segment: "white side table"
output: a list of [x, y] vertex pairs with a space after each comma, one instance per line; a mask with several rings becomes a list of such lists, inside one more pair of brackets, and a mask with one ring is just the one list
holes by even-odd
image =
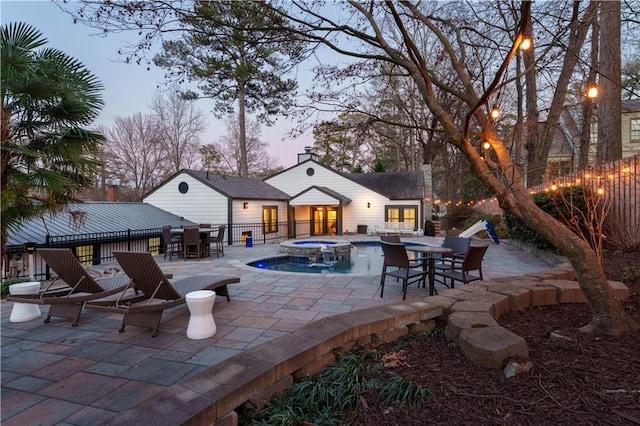
[[216, 334], [217, 328], [212, 313], [213, 306], [215, 301], [216, 292], [208, 290], [201, 290], [188, 293], [185, 297], [188, 308], [190, 312], [190, 317], [187, 329], [187, 338], [195, 340], [208, 338]]
[[[14, 303], [10, 317], [10, 322], [23, 322], [33, 320], [41, 317], [40, 307], [35, 304], [14, 302]], [[15, 295], [38, 294], [40, 290], [40, 282], [25, 282], [23, 283], [14, 284], [9, 286], [9, 290], [10, 294]]]

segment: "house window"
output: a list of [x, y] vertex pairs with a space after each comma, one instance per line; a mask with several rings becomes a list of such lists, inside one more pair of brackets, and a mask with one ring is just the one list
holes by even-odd
[[418, 209], [417, 206], [385, 206], [385, 214], [386, 222], [401, 222], [408, 223], [412, 224], [414, 230], [416, 229]]
[[632, 142], [636, 142], [636, 143], [640, 142], [640, 119], [631, 119], [630, 122], [630, 141]]
[[265, 234], [270, 233], [274, 233], [278, 232], [277, 226], [278, 224], [278, 206], [263, 206], [263, 220], [264, 232]]
[[93, 245], [89, 245], [85, 246], [79, 246], [75, 248], [75, 254], [81, 264], [90, 266], [93, 265]]

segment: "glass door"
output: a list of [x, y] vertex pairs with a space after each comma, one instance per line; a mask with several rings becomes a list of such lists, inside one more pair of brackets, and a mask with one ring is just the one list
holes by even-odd
[[325, 215], [324, 208], [320, 207], [313, 207], [312, 210], [312, 230], [311, 235], [324, 235], [324, 229]]

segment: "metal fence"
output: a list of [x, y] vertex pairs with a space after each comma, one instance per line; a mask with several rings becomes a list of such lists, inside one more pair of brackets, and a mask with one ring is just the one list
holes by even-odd
[[[160, 254], [164, 252], [164, 241], [161, 227], [141, 230], [127, 230], [101, 233], [79, 234], [59, 236], [46, 236], [44, 243], [29, 243], [22, 245], [13, 245], [7, 246], [2, 262], [2, 278], [23, 277], [32, 277], [37, 280], [50, 279], [50, 273], [46, 264], [37, 254], [38, 248], [70, 248], [81, 262], [87, 266], [99, 265], [108, 262], [114, 261], [113, 251], [147, 251], [153, 254]], [[296, 221], [290, 224], [286, 222], [280, 222], [267, 232], [264, 223], [248, 223], [227, 225], [228, 234], [224, 238], [226, 245], [247, 245], [247, 237], [251, 237], [251, 244], [263, 244], [276, 243], [291, 238], [310, 237], [311, 221]]]
[[640, 247], [640, 153], [635, 156], [593, 167], [562, 176], [548, 177], [542, 184], [530, 189], [534, 191], [547, 191], [567, 187], [585, 187], [605, 198], [608, 205], [608, 210], [605, 222], [605, 230], [609, 241], [622, 248], [629, 249]]

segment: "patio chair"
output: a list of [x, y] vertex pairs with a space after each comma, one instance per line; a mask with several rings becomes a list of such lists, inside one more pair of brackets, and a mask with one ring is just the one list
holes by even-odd
[[[478, 280], [483, 280], [482, 267], [482, 261], [488, 247], [488, 245], [471, 245], [459, 266], [455, 266], [455, 262], [451, 264], [450, 269], [435, 269], [435, 275], [443, 278], [446, 286], [450, 288], [454, 288], [455, 281], [459, 281], [465, 284]], [[478, 275], [472, 275], [468, 273], [472, 271], [478, 271]], [[445, 283], [448, 278], [450, 281], [450, 286]]]
[[183, 258], [186, 262], [187, 257], [188, 258], [196, 257], [199, 260], [203, 255], [203, 241], [200, 237], [200, 232], [198, 227], [185, 227], [183, 235]]
[[435, 270], [446, 270], [459, 268], [469, 248], [471, 242], [470, 238], [450, 236], [446, 236], [442, 244], [443, 247], [447, 247], [452, 249], [452, 253], [439, 255], [439, 261], [435, 265]]
[[218, 258], [220, 255], [224, 256], [224, 238], [226, 227], [225, 225], [221, 225], [218, 229], [217, 235], [209, 241], [214, 245], [211, 249], [211, 253], [215, 253]]
[[[411, 268], [407, 252], [404, 244], [392, 243], [381, 241], [382, 251], [383, 249], [384, 259], [381, 276], [381, 290], [380, 297], [383, 297], [385, 281], [387, 276], [391, 276], [402, 280], [402, 286], [403, 300], [406, 300], [406, 293], [408, 285], [418, 281], [418, 287], [421, 281], [425, 287], [425, 281], [428, 274], [428, 270], [423, 268]], [[389, 271], [388, 268], [397, 268]]]
[[170, 282], [164, 274], [150, 253], [146, 252], [113, 252], [116, 259], [125, 272], [131, 279], [136, 288], [144, 293], [142, 300], [128, 301], [124, 302], [108, 300], [104, 301], [98, 300], [86, 304], [87, 308], [101, 311], [122, 313], [123, 317], [119, 331], [124, 333], [126, 325], [131, 325], [152, 328], [152, 337], [157, 336], [163, 312], [166, 309], [186, 303], [186, 295], [191, 292], [201, 290], [215, 290], [217, 295], [225, 296], [229, 303], [230, 297], [227, 285], [241, 281], [238, 277], [211, 275], [194, 276]]
[[[86, 302], [125, 292], [129, 286], [131, 281], [125, 274], [121, 274], [96, 280], [85, 269], [69, 248], [59, 249], [43, 249], [36, 250], [38, 254], [42, 257], [49, 267], [54, 270], [57, 276], [45, 289], [38, 294], [26, 295], [11, 295], [7, 297], [7, 301], [45, 305], [49, 305], [48, 313], [44, 323], [49, 323], [52, 317], [59, 317], [73, 320], [72, 327], [77, 326], [81, 312]], [[59, 278], [68, 285], [61, 288], [51, 288]]]
[[171, 226], [163, 226], [162, 229], [164, 243], [165, 247], [164, 254], [164, 258], [165, 260], [168, 253], [171, 261], [173, 255], [180, 257], [182, 254], [182, 239], [175, 236], [171, 231]]
[[[383, 242], [394, 243], [399, 244], [403, 244], [399, 235], [395, 234], [396, 235], [380, 235], [380, 240]], [[426, 259], [422, 258], [418, 258], [414, 259], [410, 259], [410, 266], [411, 268], [415, 268], [420, 266], [424, 266], [423, 263]]]

